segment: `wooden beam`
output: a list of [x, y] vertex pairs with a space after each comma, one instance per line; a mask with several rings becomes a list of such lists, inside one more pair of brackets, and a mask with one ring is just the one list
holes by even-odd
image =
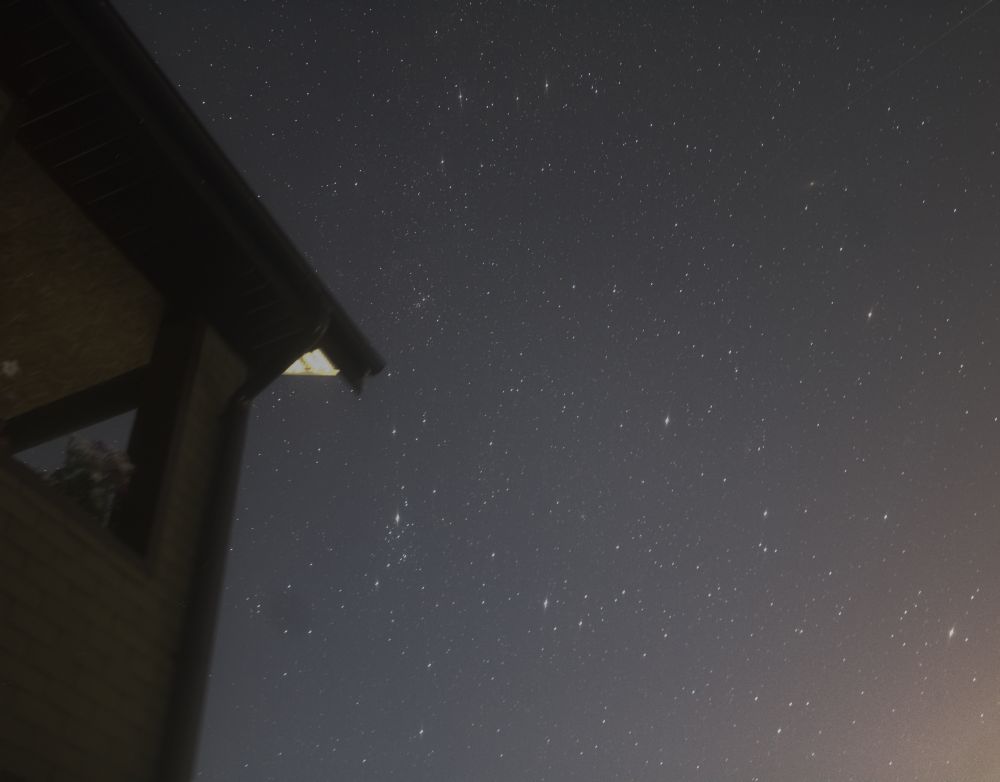
[[167, 310], [161, 324], [151, 361], [146, 372], [128, 448], [129, 457], [135, 468], [127, 491], [113, 512], [110, 525], [113, 531], [132, 548], [145, 555], [160, 513], [172, 455], [176, 452], [183, 414], [191, 393], [206, 327], [204, 320], [196, 316]]
[[16, 453], [127, 412], [137, 407], [146, 373], [146, 367], [140, 367], [83, 390], [28, 411], [6, 421], [2, 431], [11, 451]]

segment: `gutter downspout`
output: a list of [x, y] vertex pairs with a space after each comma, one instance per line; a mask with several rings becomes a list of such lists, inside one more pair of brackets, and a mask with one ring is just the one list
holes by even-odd
[[195, 558], [186, 613], [176, 657], [176, 665], [160, 748], [155, 778], [159, 782], [190, 782], [193, 777], [215, 638], [215, 632], [225, 574], [225, 563], [232, 529], [250, 410], [254, 399], [301, 355], [312, 349], [321, 341], [329, 323], [329, 317], [326, 313], [311, 334], [309, 341], [288, 350], [291, 357], [282, 357], [252, 373], [232, 397], [223, 415], [222, 438], [214, 471], [216, 489], [210, 497], [203, 517], [202, 530]]

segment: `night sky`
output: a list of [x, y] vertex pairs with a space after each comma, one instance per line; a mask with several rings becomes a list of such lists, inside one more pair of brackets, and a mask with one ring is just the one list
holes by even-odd
[[257, 399], [246, 455], [199, 763], [200, 780], [521, 781], [995, 782], [1000, 770], [1000, 5], [956, 2], [406, 2], [121, 0], [118, 5], [262, 199], [389, 362], [357, 400], [341, 382], [283, 377]]

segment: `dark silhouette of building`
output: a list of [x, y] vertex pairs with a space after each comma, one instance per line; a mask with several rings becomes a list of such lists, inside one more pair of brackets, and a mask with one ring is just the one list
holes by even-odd
[[[383, 362], [258, 201], [112, 8], [95, 0], [25, 0], [3, 3], [0, 17], [0, 780], [182, 780], [190, 776], [249, 402], [293, 363], [301, 372], [338, 375], [356, 390]], [[127, 412], [133, 415], [126, 455], [84, 448], [75, 467], [45, 477], [18, 460], [25, 450]]]

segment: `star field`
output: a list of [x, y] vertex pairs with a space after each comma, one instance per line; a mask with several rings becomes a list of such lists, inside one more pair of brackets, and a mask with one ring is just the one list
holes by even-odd
[[257, 399], [248, 443], [199, 762], [199, 780], [438, 780], [984, 782], [1000, 776], [1000, 231], [999, 5], [953, 3], [541, 3], [165, 2], [121, 0], [117, 5], [277, 219], [388, 360], [358, 401], [331, 383], [282, 378]]

